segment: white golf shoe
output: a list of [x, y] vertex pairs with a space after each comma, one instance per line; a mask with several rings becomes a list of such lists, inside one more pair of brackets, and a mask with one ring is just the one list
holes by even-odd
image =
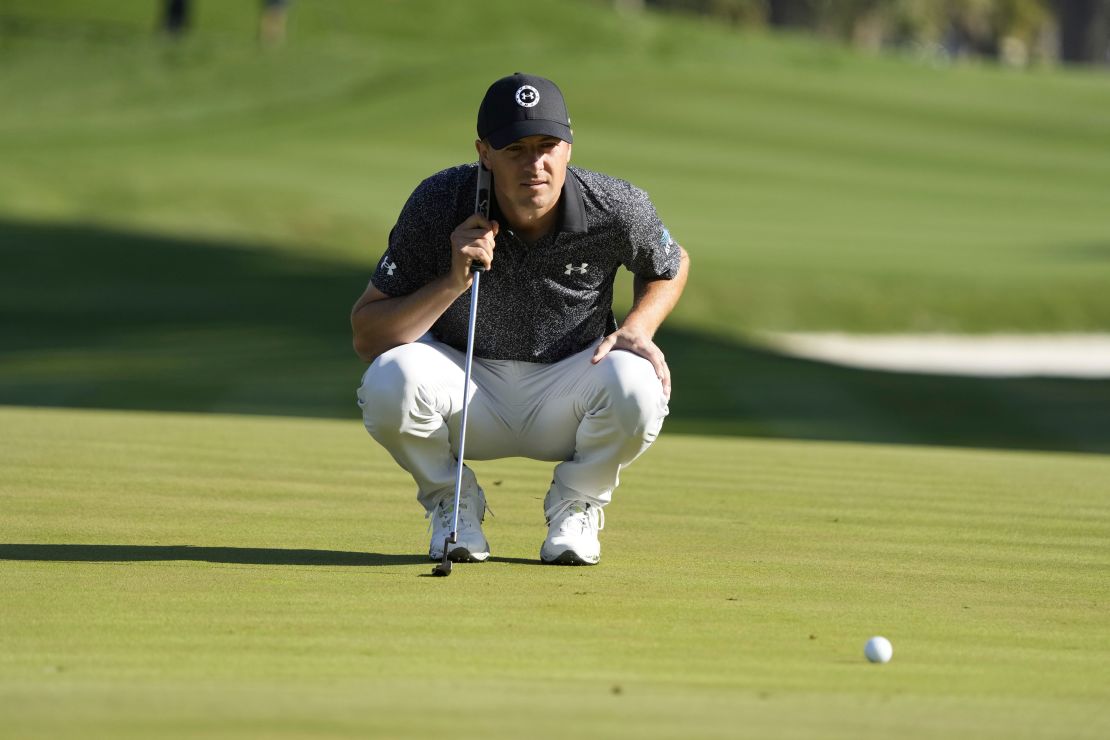
[[546, 563], [574, 565], [592, 565], [598, 563], [600, 558], [600, 544], [597, 533], [604, 528], [604, 514], [602, 509], [591, 503], [573, 500], [565, 500], [545, 512], [547, 518], [549, 530], [540, 552], [541, 560]]
[[[484, 535], [481, 527], [487, 508], [484, 493], [481, 488], [472, 488], [462, 492], [460, 499], [458, 525], [455, 544], [449, 545], [448, 559], [453, 562], [484, 562], [490, 555], [489, 543]], [[454, 516], [454, 493], [450, 492], [440, 500], [436, 506], [425, 515], [431, 520], [432, 535], [429, 546], [429, 558], [438, 562], [443, 556], [445, 541], [452, 529]]]

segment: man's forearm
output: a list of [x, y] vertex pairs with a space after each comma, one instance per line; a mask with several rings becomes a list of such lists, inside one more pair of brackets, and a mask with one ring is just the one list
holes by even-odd
[[676, 305], [684, 289], [687, 280], [689, 265], [689, 255], [682, 249], [679, 271], [673, 279], [643, 280], [636, 278], [634, 282], [634, 300], [632, 308], [622, 323], [622, 327], [642, 333], [648, 337], [652, 337]]
[[379, 355], [397, 346], [415, 341], [429, 330], [435, 322], [460, 295], [457, 285], [447, 277], [429, 283], [409, 295], [383, 298], [361, 302], [353, 309], [351, 318], [354, 349], [361, 359], [370, 363]]

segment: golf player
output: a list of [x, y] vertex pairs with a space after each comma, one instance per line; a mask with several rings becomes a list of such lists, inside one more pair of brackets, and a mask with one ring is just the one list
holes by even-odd
[[[543, 563], [594, 564], [600, 560], [599, 531], [621, 471], [653, 443], [667, 414], [672, 380], [663, 354], [652, 337], [679, 299], [688, 275], [688, 256], [667, 231], [646, 194], [624, 181], [570, 165], [573, 138], [570, 118], [560, 89], [548, 79], [517, 73], [492, 83], [479, 107], [476, 148], [481, 163], [493, 173], [490, 218], [473, 213], [478, 163], [448, 168], [422, 181], [404, 205], [368, 287], [353, 307], [351, 319], [356, 353], [369, 364], [357, 394], [367, 430], [415, 480], [418, 500], [432, 523], [429, 558], [440, 560], [452, 525], [473, 261], [485, 264], [478, 300], [465, 453], [468, 459], [484, 460], [516, 456], [557, 462], [543, 505], [548, 530], [539, 552]], [[472, 470], [464, 467], [455, 543], [447, 554], [451, 561], [484, 561], [491, 549], [482, 529], [487, 499]], [[634, 274], [634, 306], [619, 327], [612, 311], [614, 277], [621, 266]]]

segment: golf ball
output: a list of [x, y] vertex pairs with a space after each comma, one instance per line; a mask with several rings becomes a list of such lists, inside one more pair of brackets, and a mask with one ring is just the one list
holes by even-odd
[[879, 636], [875, 636], [867, 641], [864, 652], [867, 659], [873, 663], [886, 663], [891, 660], [893, 653], [893, 648], [891, 642], [886, 638]]

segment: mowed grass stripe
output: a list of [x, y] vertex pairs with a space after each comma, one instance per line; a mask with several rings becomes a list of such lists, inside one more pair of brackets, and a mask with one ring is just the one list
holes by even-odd
[[[417, 736], [447, 725], [428, 705], [440, 694], [464, 737], [512, 738], [556, 720], [572, 706], [584, 737], [626, 735], [730, 737], [742, 726], [793, 737], [935, 737], [950, 733], [988, 737], [1094, 737], [1106, 731], [1110, 646], [1105, 614], [1110, 592], [1110, 460], [1104, 457], [667, 436], [625, 473], [603, 534], [605, 558], [596, 569], [536, 566], [549, 466], [520, 459], [474, 463], [497, 516], [486, 521], [495, 559], [443, 579], [427, 578], [426, 535], [411, 483], [367, 437], [358, 422], [0, 408], [0, 486], [4, 500], [0, 558], [8, 598], [0, 606], [0, 711], [27, 734], [188, 737], [212, 730], [217, 736]], [[894, 641], [896, 659], [886, 667], [869, 666], [861, 656], [863, 641], [880, 632]]]
[[[571, 707], [577, 737], [713, 738], [774, 737], [783, 739], [885, 737], [947, 737], [957, 732], [975, 737], [1000, 737], [999, 726], [1013, 727], [1011, 738], [1042, 738], [1079, 724], [1067, 718], [1090, 719], [1088, 706], [1064, 701], [1035, 701], [1019, 704], [979, 699], [974, 704], [952, 699], [909, 700], [895, 696], [829, 706], [829, 696], [761, 693], [737, 695], [708, 688], [678, 699], [667, 687], [646, 687], [633, 690], [602, 686], [587, 696], [579, 688], [558, 684], [517, 686], [506, 692], [501, 685], [478, 682], [465, 692], [450, 681], [396, 682], [396, 691], [385, 697], [365, 684], [338, 684], [323, 688], [292, 688], [283, 684], [197, 688], [190, 685], [156, 686], [134, 685], [127, 701], [116, 705], [132, 711], [131, 722], [110, 729], [124, 731], [130, 725], [165, 738], [246, 737], [252, 732], [273, 738], [370, 737], [424, 737], [440, 735], [467, 738], [527, 736], [555, 738]], [[120, 701], [112, 689], [81, 689], [73, 694], [64, 691], [41, 695], [18, 691], [28, 708], [49, 714], [49, 704], [79, 696], [84, 700], [73, 718], [83, 723], [84, 737], [113, 737], [96, 709]], [[65, 728], [69, 723], [53, 714], [51, 728]], [[1096, 734], [1080, 729], [1072, 738], [1097, 738]], [[274, 714], [275, 705], [287, 709], [279, 717]], [[1064, 717], [1051, 715], [1055, 709], [1064, 709]]]

